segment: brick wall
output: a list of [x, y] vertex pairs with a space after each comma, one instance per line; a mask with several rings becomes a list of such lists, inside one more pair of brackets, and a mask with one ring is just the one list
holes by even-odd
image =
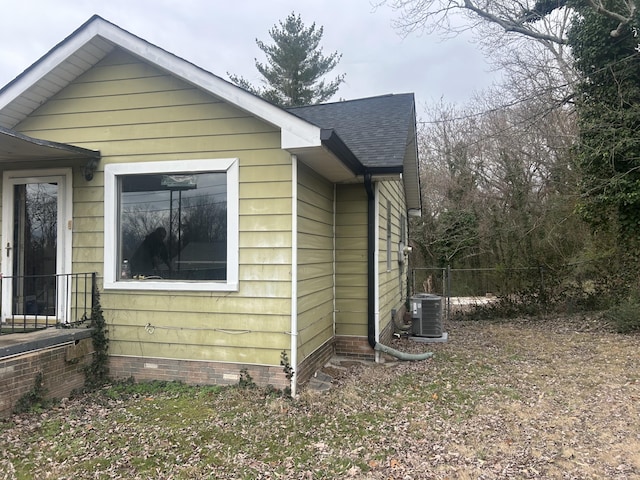
[[333, 339], [326, 342], [319, 348], [301, 362], [301, 364], [297, 366], [296, 376], [298, 385], [301, 385], [308, 381], [314, 373], [325, 365], [331, 358], [334, 354], [335, 348], [335, 343]]
[[91, 362], [93, 355], [93, 347], [91, 338], [82, 338], [71, 341], [13, 355], [8, 357], [0, 358], [0, 415], [5, 417], [11, 414], [16, 403], [21, 397], [33, 389], [37, 373], [42, 373], [43, 385], [46, 390], [46, 398], [50, 399], [67, 397], [75, 389], [81, 388], [85, 382], [84, 367]]
[[[290, 386], [282, 366], [243, 365], [228, 363], [156, 358], [148, 358], [117, 356], [111, 356], [109, 360], [110, 375], [114, 380], [132, 378], [136, 381], [149, 381], [153, 380], [170, 381], [180, 381], [193, 385], [233, 385], [238, 383], [241, 373], [244, 368], [258, 386], [272, 385], [280, 390]], [[330, 340], [324, 344], [303, 361], [298, 367], [296, 373], [299, 384], [306, 382], [314, 372], [328, 362], [334, 353], [334, 341]]]
[[[342, 356], [353, 357], [371, 360], [375, 359], [375, 352], [369, 345], [367, 337], [361, 336], [336, 336], [335, 347], [336, 354]], [[380, 332], [380, 343], [388, 345], [390, 342], [395, 329], [392, 321]], [[406, 309], [403, 305], [396, 313], [395, 322], [399, 325], [403, 324], [403, 319]]]
[[290, 385], [281, 366], [246, 365], [229, 363], [156, 358], [145, 358], [121, 356], [110, 356], [109, 361], [110, 375], [114, 380], [132, 378], [136, 381], [149, 381], [153, 380], [170, 381], [180, 381], [192, 385], [230, 385], [237, 384], [240, 378], [241, 370], [245, 369], [255, 383], [260, 386], [272, 385], [280, 390]]
[[354, 357], [369, 360], [374, 360], [374, 351], [369, 345], [367, 337], [361, 336], [336, 336], [335, 349], [337, 355], [342, 356]]
[[380, 343], [388, 345], [391, 341], [393, 334], [395, 330], [393, 322], [390, 322], [380, 333]]

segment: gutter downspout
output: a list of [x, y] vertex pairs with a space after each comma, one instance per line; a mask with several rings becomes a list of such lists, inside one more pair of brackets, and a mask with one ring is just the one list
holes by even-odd
[[369, 172], [364, 174], [364, 184], [367, 195], [367, 336], [369, 345], [377, 352], [381, 351], [401, 360], [423, 360], [432, 357], [434, 353], [428, 352], [421, 354], [413, 354], [405, 353], [379, 343], [376, 339], [376, 287], [377, 281], [375, 273], [375, 254], [377, 246], [376, 218], [376, 199], [373, 187], [372, 176]]
[[367, 316], [368, 320], [367, 324], [368, 340], [369, 345], [375, 350], [377, 343], [375, 336], [375, 301], [374, 297], [375, 293], [375, 266], [374, 268], [376, 243], [375, 238], [376, 234], [375, 229], [375, 195], [372, 183], [372, 177], [370, 173], [366, 173], [364, 177], [364, 184], [367, 195]]

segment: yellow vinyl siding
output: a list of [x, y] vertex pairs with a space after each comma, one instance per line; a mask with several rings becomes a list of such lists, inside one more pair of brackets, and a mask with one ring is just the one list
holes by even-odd
[[[115, 344], [109, 343], [109, 351], [111, 355], [118, 355], [138, 357], [178, 359], [195, 359], [199, 361], [210, 361], [230, 363], [240, 363], [264, 365], [273, 365], [273, 354], [275, 350], [281, 352], [284, 348], [263, 347], [258, 336], [249, 337], [243, 336], [245, 346], [237, 347], [226, 345], [222, 346], [202, 344], [190, 342], [186, 343], [171, 342], [163, 343], [157, 343], [149, 341], [141, 342], [138, 337], [129, 337], [130, 332], [118, 330], [115, 326], [111, 336], [124, 339]], [[247, 348], [246, 344], [257, 342], [258, 346]]]
[[[154, 93], [113, 97], [106, 99], [89, 99], [80, 109], [74, 104], [78, 102], [69, 100], [59, 101], [54, 100], [46, 104], [48, 108], [39, 110], [30, 121], [34, 127], [49, 128], [46, 118], [46, 110], [55, 108], [59, 129], [74, 128], [78, 124], [82, 124], [82, 128], [90, 129], [94, 127], [111, 128], [129, 124], [138, 125], [124, 115], [120, 114], [114, 110], [141, 109], [136, 112], [135, 122], [142, 124], [154, 124], [158, 118], [170, 118], [175, 122], [182, 122], [192, 125], [201, 120], [210, 122], [219, 121], [218, 125], [228, 129], [232, 127], [225, 125], [226, 121], [231, 121], [231, 125], [235, 125], [234, 119], [243, 119], [248, 118], [232, 106], [220, 102], [195, 89], [190, 89], [168, 96], [161, 93]], [[215, 105], [215, 109], [206, 109], [201, 107], [208, 104]], [[197, 103], [193, 103], [196, 96], [202, 97]]]
[[[241, 334], [262, 331], [266, 320], [271, 323], [270, 332], [287, 331], [289, 324], [289, 316], [254, 313], [245, 313], [241, 317], [233, 313], [225, 314], [194, 311], [183, 313], [184, 319], [188, 324], [190, 328], [197, 328], [205, 330], [218, 330], [227, 334]], [[137, 326], [142, 321], [147, 320], [147, 314], [141, 310], [128, 310], [126, 315], [121, 315], [118, 324], [122, 326]], [[155, 313], [157, 317], [157, 322], [158, 329], [163, 327], [179, 329], [182, 325], [176, 325], [174, 315], [170, 312], [158, 309]]]
[[[103, 185], [103, 172], [95, 172], [93, 182], [86, 182], [79, 169], [74, 169], [73, 176], [73, 230], [72, 263], [74, 272], [102, 272], [104, 235], [102, 218], [104, 211], [104, 193], [102, 188], [95, 188], [93, 184]], [[91, 238], [93, 242], [87, 241]]]
[[[379, 197], [380, 201], [379, 210], [379, 265], [379, 297], [380, 331], [384, 330], [392, 320], [391, 313], [392, 309], [400, 309], [406, 296], [406, 265], [401, 265], [398, 261], [398, 249], [401, 238], [401, 217], [406, 210], [404, 202], [403, 188], [401, 181], [385, 181], [379, 183]], [[391, 232], [390, 264], [391, 268], [387, 271], [387, 218], [390, 218]], [[387, 205], [391, 206], [387, 212]]]
[[276, 215], [267, 214], [263, 215], [240, 215], [240, 232], [246, 232], [265, 231], [269, 232], [276, 231], [291, 231], [291, 215], [281, 214], [283, 215]]
[[[341, 185], [337, 191], [336, 250], [336, 335], [347, 336], [367, 336], [367, 196], [363, 185]], [[406, 268], [401, 271], [398, 261], [398, 244], [400, 240], [400, 219], [405, 210], [401, 182], [385, 181], [378, 183], [379, 200], [378, 211], [378, 222], [379, 226], [377, 246], [378, 250], [379, 292], [379, 331], [383, 331], [391, 321], [391, 309], [400, 309], [406, 295]], [[390, 214], [391, 228], [390, 270], [387, 270], [387, 218]], [[387, 210], [388, 200], [391, 208]]]
[[240, 214], [245, 216], [252, 215], [279, 214], [284, 214], [288, 216], [291, 214], [291, 203], [290, 199], [282, 198], [276, 199], [263, 199], [259, 202], [243, 199], [240, 204]]
[[303, 164], [298, 163], [297, 205], [298, 241], [297, 291], [298, 331], [297, 343], [299, 363], [333, 337], [333, 216], [333, 185], [323, 179]]
[[[140, 139], [164, 139], [163, 131], [169, 130], [173, 138], [195, 138], [212, 135], [215, 131], [214, 139], [226, 136], [237, 136], [242, 139], [248, 132], [252, 134], [266, 134], [274, 132], [273, 128], [254, 118], [225, 118], [223, 119], [206, 119], [182, 121], [178, 123], [174, 122], [125, 125], [115, 125], [101, 128], [108, 130], [109, 140], [113, 142], [126, 141], [133, 136]], [[93, 141], [92, 127], [76, 129], [74, 135], [77, 143], [84, 143]], [[51, 131], [45, 129], [35, 131]], [[211, 104], [212, 108], [218, 104]]]
[[73, 268], [75, 272], [96, 271], [102, 276], [104, 232], [103, 214], [104, 164], [113, 163], [218, 158], [239, 158], [239, 292], [101, 291], [101, 301], [109, 326], [110, 352], [115, 355], [143, 356], [278, 365], [281, 351], [290, 348], [291, 280], [291, 156], [280, 149], [280, 130], [120, 51], [116, 50], [42, 106], [16, 128], [20, 133], [101, 151], [102, 159], [92, 181], [86, 182], [79, 168], [74, 168], [73, 204]]
[[260, 205], [261, 202], [267, 199], [280, 198], [290, 198], [291, 192], [291, 187], [290, 182], [271, 182], [268, 189], [261, 189], [257, 191], [255, 189], [255, 185], [246, 183], [240, 183], [239, 190], [241, 201], [250, 199], [254, 200], [256, 205]]
[[336, 335], [345, 336], [367, 336], [367, 197], [365, 189], [361, 183], [356, 185], [337, 185], [336, 218]]
[[[195, 313], [207, 315], [222, 315], [233, 314], [237, 318], [243, 315], [258, 315], [265, 316], [272, 315], [281, 316], [289, 304], [288, 297], [277, 298], [273, 297], [265, 297], [253, 301], [237, 296], [227, 296], [224, 306], [229, 309], [225, 312], [216, 311], [212, 307], [211, 302], [203, 301], [202, 295], [195, 293], [189, 295], [177, 294], [171, 291], [163, 291], [144, 294], [140, 292], [117, 293], [118, 298], [122, 301], [113, 304], [109, 308], [114, 314], [114, 322], [120, 322], [131, 314], [131, 310], [136, 310], [138, 315], [143, 311], [153, 315], [147, 320], [153, 324], [164, 314], [177, 327], [189, 329], [191, 325], [182, 323], [182, 318], [189, 318], [188, 313]], [[272, 322], [266, 321], [262, 330], [268, 331], [275, 326]], [[228, 328], [233, 329], [236, 322], [228, 324]], [[115, 298], [115, 294], [104, 295]], [[181, 321], [176, 323], [176, 319]]]
[[239, 240], [240, 248], [272, 248], [276, 247], [287, 248], [291, 248], [291, 237], [290, 232], [261, 232], [260, 236], [251, 235], [241, 236]]
[[[153, 329], [147, 328], [144, 349], [153, 348], [159, 353], [150, 356], [166, 357], [162, 353], [166, 345], [176, 344], [189, 345], [196, 347], [209, 347], [202, 350], [204, 355], [208, 350], [207, 360], [216, 360], [218, 356], [216, 350], [226, 347], [245, 348], [247, 343], [252, 343], [263, 349], [276, 349], [281, 351], [289, 346], [283, 340], [283, 336], [277, 333], [265, 332], [234, 333], [233, 331], [224, 331], [204, 329], [199, 330], [198, 343], [193, 343], [192, 331], [175, 327], [164, 328], [158, 326]], [[137, 333], [139, 326], [128, 326], [116, 325], [109, 327], [117, 337], [128, 339], [131, 344], [140, 343]]]
[[[237, 152], [239, 157], [243, 150], [266, 149], [277, 149], [280, 143], [279, 135], [272, 133], [248, 134], [218, 137], [204, 136], [182, 137], [179, 142], [177, 138], [170, 138], [173, 132], [165, 125], [160, 125], [159, 129], [164, 133], [160, 138], [154, 138], [122, 140], [112, 140], [107, 137], [97, 141], [88, 141], [82, 142], [74, 140], [73, 144], [77, 146], [102, 151], [108, 151], [115, 156], [133, 157], [161, 155], [173, 155], [173, 158], [207, 158], [211, 155], [225, 152]], [[46, 132], [48, 140], [63, 142], [60, 136]], [[37, 136], [44, 136], [42, 132], [35, 132], [27, 131], [26, 135]], [[190, 153], [191, 157], [182, 157]], [[225, 158], [232, 155], [225, 153]], [[136, 161], [143, 161], [146, 159], [136, 159]]]

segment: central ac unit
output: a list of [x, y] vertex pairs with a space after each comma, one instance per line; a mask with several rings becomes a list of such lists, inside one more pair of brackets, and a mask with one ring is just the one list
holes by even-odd
[[442, 315], [442, 298], [436, 295], [430, 294], [417, 294], [411, 298], [412, 328], [412, 332], [413, 336], [438, 338], [443, 336]]

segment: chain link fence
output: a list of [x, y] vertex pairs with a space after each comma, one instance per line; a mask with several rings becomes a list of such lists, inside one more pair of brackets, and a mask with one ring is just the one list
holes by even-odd
[[411, 285], [412, 295], [423, 293], [435, 294], [444, 298], [444, 318], [450, 318], [451, 312], [457, 309], [463, 309], [476, 305], [484, 305], [492, 302], [496, 299], [517, 295], [523, 292], [544, 292], [550, 273], [543, 267], [503, 268], [455, 268], [423, 267], [411, 269]]
[[520, 316], [537, 316], [551, 313], [568, 314], [592, 312], [601, 312], [621, 333], [640, 330], [640, 321], [637, 314], [640, 303], [640, 286], [636, 269], [614, 256], [603, 257], [552, 267], [537, 266], [518, 268], [483, 268], [417, 267], [410, 270], [410, 293], [412, 297], [428, 293], [442, 298], [442, 316], [445, 321], [454, 318], [480, 319], [513, 318]]
[[443, 296], [456, 297], [478, 297], [502, 295], [502, 296], [533, 289], [543, 290], [545, 286], [545, 279], [546, 273], [544, 267], [531, 267], [504, 269], [500, 268], [462, 268], [458, 269], [449, 267], [445, 268], [426, 267], [412, 269], [412, 293], [431, 293]]

